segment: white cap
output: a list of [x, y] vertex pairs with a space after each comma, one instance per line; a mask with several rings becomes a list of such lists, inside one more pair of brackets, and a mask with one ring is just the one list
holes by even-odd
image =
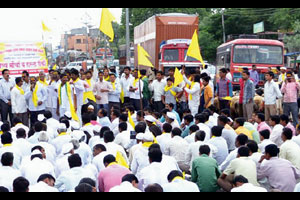
[[286, 67], [282, 67], [279, 69], [287, 70], [287, 68]]
[[67, 111], [63, 114], [68, 118], [72, 118], [71, 113], [68, 111]]
[[40, 122], [44, 120], [45, 118], [44, 114], [39, 114], [37, 118], [39, 120], [37, 121], [41, 121]]
[[60, 130], [63, 129], [67, 129], [65, 124], [63, 123], [59, 123], [58, 128], [56, 129]]
[[35, 149], [31, 154], [31, 156], [36, 155], [42, 155], [41, 151], [37, 149]]
[[79, 130], [80, 129], [80, 125], [77, 121], [71, 120], [70, 123], [70, 127], [74, 129], [75, 130]]
[[67, 143], [62, 146], [62, 151], [61, 152], [62, 154], [66, 154], [70, 152], [74, 147], [72, 143]]
[[139, 133], [136, 135], [136, 139], [141, 140], [143, 140], [144, 134], [145, 133]]
[[171, 112], [167, 112], [167, 117], [174, 120], [177, 118], [175, 114], [176, 113]]
[[94, 106], [93, 105], [89, 105], [88, 108], [89, 109], [94, 109]]
[[153, 142], [154, 141], [154, 137], [152, 133], [148, 132], [144, 133], [146, 134], [143, 134], [143, 141], [149, 142]]
[[83, 131], [79, 130], [74, 130], [71, 134], [72, 138], [74, 138], [78, 140], [80, 140], [84, 135], [85, 137], [85, 133]]
[[146, 121], [152, 122], [152, 123], [156, 121], [156, 119], [151, 115], [146, 115], [145, 118]]

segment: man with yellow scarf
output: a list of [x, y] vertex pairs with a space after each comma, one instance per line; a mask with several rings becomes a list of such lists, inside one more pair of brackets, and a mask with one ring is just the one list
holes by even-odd
[[184, 73], [184, 70], [182, 70], [184, 80], [186, 83], [186, 84], [190, 86], [189, 88], [185, 87], [184, 90], [189, 94], [188, 99], [188, 103], [190, 111], [191, 109], [191, 113], [194, 117], [198, 112], [198, 110], [200, 103], [200, 75], [192, 75], [192, 79], [191, 80], [187, 79], [187, 78]]
[[28, 108], [30, 112], [30, 125], [33, 126], [37, 121], [37, 117], [39, 114], [43, 114], [46, 108], [47, 92], [45, 87], [40, 87], [38, 83], [37, 85], [37, 81], [36, 77], [30, 77], [30, 82], [31, 86], [30, 87], [25, 93], [25, 98], [29, 101]]
[[129, 91], [131, 104], [133, 105], [136, 111], [137, 111], [141, 110], [140, 101], [141, 98], [143, 98], [143, 93], [142, 95], [143, 89], [143, 82], [138, 76], [138, 71], [136, 68], [133, 72], [133, 77], [135, 78], [131, 80], [129, 86]]
[[177, 93], [181, 92], [182, 90], [181, 88], [177, 87], [174, 86], [174, 78], [171, 78], [171, 77], [167, 79], [167, 84], [164, 89], [164, 93], [162, 97], [162, 101], [164, 105], [172, 103], [174, 106], [174, 110], [178, 109], [176, 105], [177, 101], [176, 97]]
[[74, 86], [77, 98], [76, 103], [77, 103], [77, 107], [75, 107], [76, 112], [80, 122], [80, 125], [82, 121], [81, 116], [81, 111], [83, 103], [83, 94], [85, 90], [84, 86], [84, 82], [79, 78], [79, 72], [78, 70], [73, 68], [72, 70], [71, 68], [71, 79], [69, 83]]

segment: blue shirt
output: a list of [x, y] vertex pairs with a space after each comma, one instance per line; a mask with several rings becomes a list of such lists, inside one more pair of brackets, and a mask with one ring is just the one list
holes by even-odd
[[182, 130], [181, 138], [182, 136], [183, 138], [189, 135], [190, 129], [191, 126], [195, 124], [196, 123], [192, 122]]

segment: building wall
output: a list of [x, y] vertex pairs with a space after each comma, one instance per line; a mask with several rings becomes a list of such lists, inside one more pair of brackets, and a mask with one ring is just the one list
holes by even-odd
[[[84, 52], [86, 52], [86, 39], [87, 37], [84, 35], [73, 35], [68, 37], [68, 50], [76, 50]], [[89, 55], [92, 55], [92, 51], [95, 46], [96, 48], [96, 40], [89, 37], [88, 36], [88, 49]]]

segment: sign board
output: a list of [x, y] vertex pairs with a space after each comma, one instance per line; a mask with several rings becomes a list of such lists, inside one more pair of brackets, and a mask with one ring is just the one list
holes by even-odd
[[253, 25], [253, 33], [257, 33], [264, 32], [264, 22], [260, 22]]
[[25, 69], [31, 74], [38, 74], [43, 69], [47, 74], [48, 70], [48, 62], [46, 57], [46, 53], [42, 42], [9, 42], [1, 43], [0, 41], [0, 71], [6, 69], [10, 69], [10, 75], [15, 76], [20, 76]]

